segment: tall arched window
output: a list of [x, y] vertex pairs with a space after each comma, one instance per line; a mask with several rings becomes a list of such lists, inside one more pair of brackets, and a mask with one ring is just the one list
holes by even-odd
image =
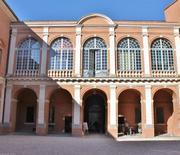
[[83, 73], [85, 77], [90, 77], [97, 76], [95, 77], [106, 76], [107, 74], [107, 47], [103, 39], [96, 37], [92, 38], [91, 38], [86, 41], [83, 48], [83, 66], [84, 71]]
[[72, 70], [73, 66], [73, 46], [70, 40], [70, 39], [63, 37], [57, 39], [52, 43], [51, 47], [50, 56], [50, 64], [49, 69], [52, 70]]
[[152, 70], [156, 71], [157, 70], [164, 71], [162, 70], [166, 71], [170, 71], [174, 70], [174, 66], [173, 51], [171, 44], [168, 40], [163, 38], [158, 38], [160, 39], [157, 39], [152, 43], [151, 48], [151, 54], [152, 66]]
[[40, 68], [40, 49], [41, 47], [38, 41], [33, 38], [29, 38], [25, 40], [19, 45], [19, 46], [17, 50], [16, 63], [16, 70], [39, 70]]
[[137, 40], [133, 38], [128, 37], [121, 40], [118, 44], [118, 54], [117, 52], [118, 58], [118, 70], [123, 71], [140, 71], [141, 69], [141, 51], [140, 46]]

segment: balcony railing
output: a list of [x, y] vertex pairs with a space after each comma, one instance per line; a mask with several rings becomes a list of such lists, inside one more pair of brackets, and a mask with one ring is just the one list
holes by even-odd
[[39, 70], [16, 70], [14, 74], [16, 76], [30, 77], [34, 77], [39, 76]]
[[128, 78], [129, 77], [138, 77], [136, 78], [141, 77], [142, 77], [143, 72], [141, 71], [117, 71], [117, 76], [120, 77]]
[[[48, 70], [48, 77], [55, 78], [69, 78], [73, 77], [73, 70]], [[117, 77], [128, 78], [140, 78], [144, 76], [143, 71], [117, 71]], [[40, 71], [38, 70], [17, 70], [14, 72], [14, 76], [21, 77], [36, 77], [40, 75]], [[176, 71], [172, 70], [174, 71], [152, 71], [151, 77], [155, 77], [159, 78], [164, 77], [176, 77]], [[96, 77], [108, 77], [108, 74], [101, 74], [101, 76], [93, 76]], [[82, 76], [85, 77], [92, 77], [90, 76]]]
[[176, 75], [176, 71], [172, 70], [173, 71], [152, 71], [152, 76], [155, 77], [160, 77], [158, 78], [163, 77], [175, 77]]
[[73, 71], [71, 70], [48, 70], [48, 76], [54, 78], [61, 78], [62, 77], [63, 78], [72, 77], [73, 73]]

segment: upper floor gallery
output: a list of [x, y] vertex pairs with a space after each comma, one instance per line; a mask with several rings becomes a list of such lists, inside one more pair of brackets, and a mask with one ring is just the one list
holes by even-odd
[[180, 20], [174, 21], [176, 14], [173, 14], [172, 9], [173, 8], [177, 10], [177, 6], [179, 6], [179, 0], [177, 0], [165, 10], [166, 21], [114, 21], [105, 15], [99, 14], [92, 14], [84, 17], [77, 21], [41, 21], [15, 22], [11, 24], [11, 29], [7, 69], [7, 77], [40, 77], [61, 78], [84, 77], [82, 78], [105, 77], [141, 77], [176, 77], [180, 76]]

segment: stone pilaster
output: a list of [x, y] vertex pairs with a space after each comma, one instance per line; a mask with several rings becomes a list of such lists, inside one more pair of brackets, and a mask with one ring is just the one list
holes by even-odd
[[16, 47], [16, 42], [17, 34], [17, 30], [18, 29], [14, 28], [12, 30], [10, 44], [9, 56], [8, 63], [8, 69], [7, 73], [9, 76], [13, 74], [14, 64], [15, 57]]
[[45, 75], [46, 75], [47, 64], [48, 60], [47, 62], [48, 47], [48, 43], [49, 29], [48, 27], [44, 27], [43, 30], [43, 40], [42, 49], [41, 53], [42, 51], [41, 58], [41, 71], [40, 72], [42, 76]]
[[47, 127], [48, 129], [47, 125], [49, 124], [45, 124], [48, 122], [45, 122], [45, 107], [46, 103], [45, 100], [46, 102], [45, 98], [45, 94], [46, 86], [44, 85], [40, 85], [39, 95], [38, 104], [38, 115], [37, 122], [36, 133], [39, 135], [43, 135], [47, 134]]
[[73, 118], [72, 133], [74, 135], [81, 136], [83, 134], [82, 129], [81, 114], [81, 105], [82, 107], [81, 102], [81, 86], [79, 85], [75, 85], [74, 87], [74, 91], [73, 102], [74, 106], [72, 107], [74, 107], [73, 112]]
[[144, 75], [147, 77], [151, 76], [150, 75], [150, 67], [151, 69], [150, 64], [150, 57], [149, 59], [150, 53], [149, 46], [148, 35], [148, 31], [147, 27], [143, 27], [142, 30], [143, 44], [143, 48], [144, 62]]
[[75, 61], [75, 68], [74, 73], [76, 77], [81, 77], [81, 28], [82, 30], [81, 26], [77, 26], [76, 29], [76, 45], [75, 58], [74, 63]]
[[116, 58], [115, 54], [116, 56], [115, 52], [116, 54], [115, 41], [115, 26], [111, 26], [109, 29], [109, 46], [110, 44], [109, 48], [110, 47], [109, 51], [110, 55], [110, 75], [111, 77], [115, 77], [116, 73]]

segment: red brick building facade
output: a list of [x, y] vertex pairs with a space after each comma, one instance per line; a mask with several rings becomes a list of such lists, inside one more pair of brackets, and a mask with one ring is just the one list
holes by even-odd
[[0, 73], [1, 79], [0, 88], [1, 92], [0, 113], [1, 133], [12, 132], [34, 132], [40, 135], [45, 135], [49, 133], [71, 133], [74, 135], [84, 135], [83, 127], [84, 121], [88, 125], [90, 133], [107, 133], [115, 137], [125, 132], [125, 127], [134, 132], [139, 134], [144, 137], [153, 137], [157, 135], [166, 134], [173, 136], [180, 136], [180, 25], [180, 0], [177, 0], [165, 9], [165, 21], [114, 21], [102, 14], [92, 14], [84, 17], [77, 21], [42, 21], [20, 22], [4, 1], [0, 2], [0, 39], [1, 61]]

